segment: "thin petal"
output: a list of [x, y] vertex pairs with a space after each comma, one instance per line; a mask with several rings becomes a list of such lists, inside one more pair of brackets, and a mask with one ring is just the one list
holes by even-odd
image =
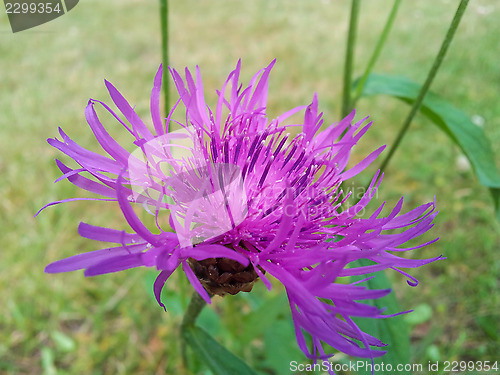
[[45, 273], [54, 273], [67, 272], [87, 268], [110, 259], [125, 255], [136, 254], [141, 252], [147, 248], [146, 244], [136, 244], [138, 245], [123, 246], [103, 249], [75, 255], [52, 263], [45, 267]]
[[116, 192], [112, 189], [99, 183], [79, 175], [79, 173], [77, 173], [70, 175], [68, 173], [72, 172], [73, 170], [67, 166], [57, 159], [56, 158], [56, 163], [60, 170], [65, 174], [68, 174], [67, 178], [68, 180], [76, 186], [88, 191], [104, 196], [111, 198], [116, 198]]
[[144, 264], [140, 255], [141, 254], [128, 254], [122, 256], [111, 258], [96, 264], [89, 267], [85, 270], [84, 275], [88, 277], [93, 276], [109, 273], [117, 272], [136, 267], [144, 266]]
[[201, 284], [199, 280], [195, 275], [191, 268], [187, 262], [188, 261], [183, 261], [182, 264], [183, 269], [186, 275], [186, 276], [198, 294], [204, 299], [206, 303], [211, 304], [211, 299], [208, 293]]
[[200, 244], [193, 248], [184, 248], [181, 250], [183, 255], [185, 258], [190, 257], [196, 260], [202, 260], [210, 258], [226, 258], [231, 259], [240, 263], [245, 267], [249, 265], [249, 259], [239, 253], [224, 246], [216, 244]]
[[139, 235], [135, 234], [126, 233], [125, 231], [121, 231], [114, 229], [103, 227], [95, 226], [82, 222], [80, 222], [78, 229], [80, 236], [90, 239], [100, 241], [116, 243], [123, 244], [128, 244], [138, 242], [142, 239]]
[[154, 283], [153, 289], [155, 297], [159, 305], [164, 308], [165, 312], [166, 310], [167, 312], [166, 307], [161, 301], [161, 292], [163, 288], [165, 283], [170, 276], [175, 270], [174, 268], [173, 270], [167, 271], [165, 270], [160, 272], [160, 273], [157, 277]]
[[121, 163], [122, 165], [126, 165], [128, 158], [130, 154], [113, 139], [105, 129], [103, 125], [101, 124], [93, 106], [93, 102], [90, 100], [85, 110], [85, 114], [87, 121], [93, 132], [97, 140], [104, 150], [117, 161]]
[[161, 64], [156, 74], [154, 79], [154, 83], [151, 95], [150, 103], [150, 107], [151, 115], [154, 127], [157, 135], [163, 135], [165, 132], [164, 126], [161, 119], [160, 110], [160, 95], [162, 82], [163, 68]]
[[149, 130], [121, 93], [109, 82], [105, 80], [105, 84], [113, 101], [115, 104], [132, 126], [132, 129], [140, 134], [147, 140], [153, 139], [153, 136]]

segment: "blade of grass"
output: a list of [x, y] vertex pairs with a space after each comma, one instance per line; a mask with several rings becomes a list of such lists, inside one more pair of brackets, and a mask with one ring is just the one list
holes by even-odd
[[351, 92], [352, 80], [352, 74], [354, 57], [355, 43], [356, 45], [357, 27], [360, 4], [360, 0], [352, 0], [348, 34], [346, 51], [344, 68], [343, 85], [343, 93], [342, 100], [341, 117], [343, 118], [351, 112], [352, 108]]
[[[168, 0], [160, 0], [160, 19], [162, 43], [161, 47], [162, 51], [163, 77], [162, 81], [162, 85], [164, 93], [164, 109], [165, 117], [169, 112], [169, 82], [167, 74], [168, 70], [167, 68], [169, 59], [168, 50], [169, 39], [168, 32]], [[170, 131], [170, 129], [167, 130]]]
[[387, 155], [380, 166], [380, 171], [383, 172], [387, 166], [402, 140], [408, 129], [414, 117], [419, 110], [424, 99], [439, 69], [449, 47], [452, 41], [459, 24], [468, 4], [469, 0], [461, 0], [439, 51], [419, 94], [414, 103], [395, 140], [391, 146]]
[[395, 0], [383, 30], [367, 65], [366, 69], [358, 83], [354, 96], [352, 100], [353, 107], [357, 101], [358, 101], [362, 94], [363, 88], [381, 52], [389, 34], [395, 19], [401, 0]]

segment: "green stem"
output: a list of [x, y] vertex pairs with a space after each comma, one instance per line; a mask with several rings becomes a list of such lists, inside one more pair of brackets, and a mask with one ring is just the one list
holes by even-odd
[[352, 108], [351, 93], [352, 75], [354, 56], [354, 52], [356, 40], [358, 18], [360, 6], [360, 0], [352, 0], [350, 17], [348, 34], [346, 51], [344, 68], [342, 105], [341, 112], [341, 117], [343, 118], [349, 114]]
[[408, 129], [414, 117], [420, 108], [423, 101], [436, 75], [454, 36], [456, 30], [465, 11], [468, 4], [469, 0], [461, 0], [454, 17], [451, 23], [444, 40], [433, 64], [429, 72], [425, 82], [420, 91], [409, 113], [387, 155], [381, 165], [379, 170], [384, 171]]
[[[356, 41], [358, 18], [360, 6], [360, 0], [352, 0], [347, 41], [344, 69], [342, 103], [341, 112], [341, 118], [345, 117], [352, 111], [352, 96], [351, 92], [352, 84], [352, 76], [354, 57], [354, 53]], [[338, 189], [343, 190], [343, 183], [341, 183]], [[347, 133], [347, 129], [342, 133], [341, 138]], [[346, 192], [343, 192], [341, 200], [346, 196]]]
[[185, 328], [190, 326], [194, 326], [196, 320], [203, 309], [206, 305], [205, 300], [195, 291], [194, 291], [190, 302], [182, 321], [181, 326], [181, 354], [184, 366], [187, 370], [188, 364], [186, 348], [186, 343], [182, 332]]
[[353, 98], [352, 103], [353, 107], [359, 99], [362, 93], [365, 84], [381, 52], [389, 34], [395, 19], [401, 0], [395, 0], [392, 8], [385, 25], [371, 57], [368, 63], [365, 71], [362, 77], [359, 81], [356, 87], [356, 91]]
[[181, 326], [182, 327], [193, 325], [201, 312], [206, 305], [205, 300], [200, 296], [198, 292], [194, 291], [192, 297], [186, 312], [183, 318]]
[[[160, 0], [160, 13], [162, 45], [161, 44], [162, 54], [163, 74], [162, 85], [164, 93], [164, 109], [165, 117], [169, 112], [169, 91], [168, 68], [167, 70], [169, 60], [168, 53], [168, 44], [169, 40], [168, 29], [168, 0]], [[170, 126], [168, 130], [170, 131]]]

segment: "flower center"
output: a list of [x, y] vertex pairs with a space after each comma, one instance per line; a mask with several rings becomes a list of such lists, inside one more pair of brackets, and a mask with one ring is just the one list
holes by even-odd
[[[233, 260], [225, 258], [210, 258], [199, 261], [189, 257], [188, 262], [197, 277], [208, 292], [212, 294], [222, 296], [228, 293], [234, 295], [241, 291], [244, 292], [251, 292], [254, 283], [258, 280], [258, 276], [252, 264], [251, 263], [246, 267]], [[266, 271], [260, 269], [263, 273]]]

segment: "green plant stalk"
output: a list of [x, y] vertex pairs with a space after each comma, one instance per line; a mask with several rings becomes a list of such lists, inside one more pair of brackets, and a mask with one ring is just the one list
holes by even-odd
[[[164, 113], [166, 117], [169, 112], [169, 82], [168, 77], [167, 70], [169, 58], [168, 51], [169, 38], [168, 31], [168, 0], [160, 0], [160, 17], [161, 33], [162, 41], [161, 39], [162, 59], [163, 71], [162, 84], [164, 95]], [[168, 130], [170, 132], [170, 125]]]
[[200, 296], [198, 292], [194, 291], [192, 297], [187, 310], [182, 320], [181, 327], [189, 326], [194, 324], [197, 318], [203, 309], [206, 305], [205, 300]]
[[411, 109], [400, 130], [387, 155], [380, 166], [380, 171], [383, 172], [386, 168], [396, 150], [407, 131], [414, 117], [419, 110], [424, 99], [439, 69], [449, 47], [452, 41], [459, 24], [468, 4], [469, 0], [461, 0], [440, 49], [424, 83]]
[[354, 106], [361, 96], [363, 88], [381, 52], [389, 34], [394, 22], [401, 0], [395, 0], [392, 8], [385, 25], [373, 52], [370, 58], [365, 71], [363, 75], [356, 86], [356, 90], [354, 96], [352, 100], [352, 105]]
[[352, 76], [354, 54], [357, 32], [357, 28], [360, 5], [360, 0], [352, 0], [348, 34], [346, 51], [344, 68], [343, 85], [342, 105], [341, 110], [341, 117], [343, 118], [349, 114], [352, 108], [351, 107], [352, 100], [351, 96]]
[[224, 315], [226, 316], [225, 323], [229, 330], [231, 334], [232, 338], [231, 346], [235, 352], [239, 352], [242, 346], [246, 344], [240, 340], [234, 338], [240, 337], [239, 330], [241, 327], [241, 315], [239, 312], [240, 307], [237, 306], [238, 302], [238, 299], [233, 297], [234, 298], [225, 298], [225, 305], [226, 307]]
[[[357, 32], [357, 28], [360, 5], [360, 0], [352, 0], [347, 41], [344, 67], [343, 84], [343, 88], [341, 110], [341, 118], [345, 117], [352, 111], [352, 93], [351, 95], [354, 55]], [[343, 183], [341, 183], [338, 190], [343, 190]], [[347, 195], [343, 191], [341, 201]], [[340, 137], [343, 137], [347, 130], [346, 128]]]
[[188, 363], [186, 349], [186, 343], [182, 332], [185, 328], [190, 326], [194, 326], [196, 320], [203, 309], [206, 305], [205, 300], [197, 293], [199, 292], [194, 291], [192, 297], [182, 321], [181, 326], [181, 352], [184, 368], [188, 369]]

